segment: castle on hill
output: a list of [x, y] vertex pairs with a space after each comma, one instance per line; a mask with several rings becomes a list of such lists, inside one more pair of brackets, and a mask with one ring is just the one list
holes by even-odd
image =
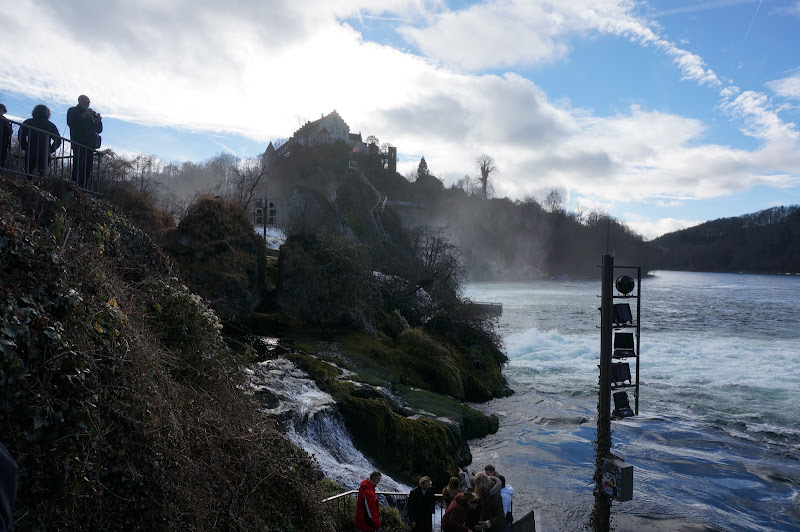
[[262, 157], [265, 162], [275, 156], [288, 157], [294, 148], [325, 143], [332, 143], [338, 140], [342, 140], [354, 150], [359, 153], [366, 153], [366, 146], [363, 141], [361, 133], [351, 133], [348, 125], [335, 109], [330, 114], [324, 115], [319, 119], [307, 122], [295, 131], [293, 135], [276, 149], [271, 141]]

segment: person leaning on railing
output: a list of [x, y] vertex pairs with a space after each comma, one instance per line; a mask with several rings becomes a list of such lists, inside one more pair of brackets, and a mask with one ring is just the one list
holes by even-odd
[[34, 107], [32, 111], [32, 118], [25, 120], [19, 130], [18, 136], [21, 149], [25, 152], [25, 162], [26, 174], [31, 175], [36, 172], [42, 177], [47, 171], [50, 155], [56, 151], [61, 142], [60, 134], [56, 126], [50, 121], [51, 111], [47, 106], [40, 104]]

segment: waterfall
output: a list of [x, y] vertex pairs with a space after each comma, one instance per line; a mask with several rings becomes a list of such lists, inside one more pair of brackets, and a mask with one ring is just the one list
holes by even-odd
[[[314, 381], [288, 359], [279, 357], [274, 359], [263, 361], [246, 369], [248, 379], [265, 412], [278, 419], [285, 428], [287, 436], [317, 462], [324, 475], [350, 490], [358, 489], [359, 484], [376, 468], [354, 445], [332, 396], [319, 389]], [[384, 473], [378, 490], [385, 491], [409, 492], [410, 487], [396, 481]]]

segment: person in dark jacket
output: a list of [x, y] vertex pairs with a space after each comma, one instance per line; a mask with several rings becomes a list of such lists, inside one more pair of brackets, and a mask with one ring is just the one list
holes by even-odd
[[474, 479], [475, 487], [475, 492], [478, 497], [479, 503], [480, 515], [479, 522], [474, 526], [474, 530], [478, 531], [505, 532], [510, 530], [510, 526], [507, 522], [500, 493], [502, 487], [500, 480], [494, 477], [490, 477], [483, 472], [475, 475]]
[[474, 493], [470, 492], [457, 494], [448, 506], [442, 518], [441, 524], [442, 526], [442, 532], [472, 532], [467, 525], [468, 514], [471, 509], [477, 508], [478, 502]]
[[13, 513], [16, 496], [18, 466], [4, 445], [0, 442], [0, 532], [4, 532], [11, 530], [13, 522]]
[[504, 476], [498, 473], [495, 468], [492, 464], [487, 464], [484, 468], [484, 472], [490, 477], [495, 477], [501, 480], [504, 486], [506, 481]]
[[355, 519], [355, 525], [358, 530], [365, 532], [370, 532], [382, 530], [382, 524], [379, 513], [379, 507], [375, 490], [376, 486], [381, 480], [382, 474], [377, 471], [373, 471], [368, 478], [362, 481], [358, 491]]
[[12, 128], [12, 124], [5, 117], [7, 110], [6, 106], [4, 104], [0, 104], [0, 167], [6, 167], [8, 156], [10, 152], [11, 142], [11, 138], [13, 133]]
[[70, 129], [70, 138], [72, 145], [73, 157], [72, 178], [81, 188], [85, 188], [89, 184], [93, 163], [93, 155], [96, 149], [100, 147], [100, 134], [103, 130], [102, 116], [90, 108], [90, 99], [85, 95], [80, 95], [78, 99], [78, 105], [67, 110], [67, 123]]
[[46, 173], [49, 161], [50, 155], [55, 152], [61, 143], [59, 132], [55, 125], [50, 121], [51, 111], [47, 106], [40, 104], [34, 107], [32, 111], [32, 118], [25, 120], [19, 130], [18, 136], [21, 149], [25, 152], [25, 166], [27, 175], [32, 175], [36, 171], [41, 177]]
[[432, 483], [429, 477], [425, 476], [418, 481], [418, 486], [410, 491], [407, 506], [408, 516], [412, 532], [431, 532], [433, 529], [433, 515], [435, 508], [435, 496], [432, 487]]

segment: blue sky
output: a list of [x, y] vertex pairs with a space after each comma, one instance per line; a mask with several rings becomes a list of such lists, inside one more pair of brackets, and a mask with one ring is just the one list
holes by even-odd
[[105, 119], [104, 146], [123, 154], [153, 154], [165, 161], [204, 160], [224, 150], [246, 158], [262, 152], [270, 140], [288, 137], [302, 123], [337, 109], [353, 130], [397, 146], [401, 173], [410, 173], [424, 154], [431, 171], [448, 185], [477, 172], [475, 157], [485, 153], [495, 158], [494, 195], [500, 197], [541, 199], [557, 188], [573, 210], [600, 209], [624, 221], [649, 238], [711, 219], [758, 211], [775, 205], [800, 204], [800, 0], [551, 0], [460, 2], [441, 0], [306, 0], [302, 2], [251, 0], [91, 1], [19, 0], [6, 8], [0, 53], [0, 98], [13, 117], [26, 118], [35, 103], [49, 104], [55, 125], [64, 131], [66, 109], [85, 93]]

